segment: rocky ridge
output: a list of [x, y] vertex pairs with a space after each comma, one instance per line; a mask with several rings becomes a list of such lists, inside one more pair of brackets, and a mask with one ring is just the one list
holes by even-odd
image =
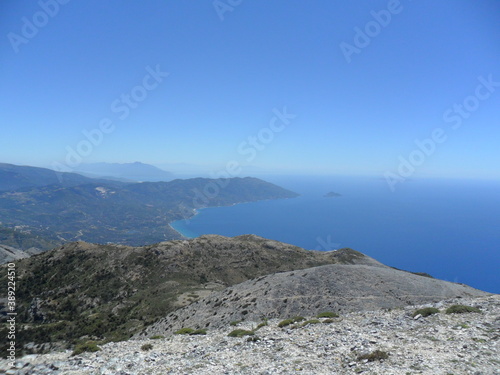
[[214, 293], [168, 315], [164, 318], [146, 328], [139, 336], [145, 337], [168, 334], [185, 327], [191, 327], [196, 329], [217, 328], [238, 320], [251, 320], [256, 321], [263, 318], [274, 318], [299, 315], [314, 315], [324, 311], [333, 311], [339, 313], [372, 310], [383, 308], [395, 308], [418, 304], [434, 302], [457, 297], [486, 296], [488, 293], [463, 285], [413, 274], [388, 267], [378, 263], [369, 264], [367, 259], [364, 264], [332, 264], [300, 270], [270, 274], [229, 287], [220, 292]]
[[[290, 374], [295, 373], [315, 375], [328, 374], [370, 374], [391, 375], [426, 374], [430, 375], [463, 374], [486, 375], [500, 374], [500, 355], [498, 343], [500, 335], [500, 295], [492, 295], [487, 297], [462, 298], [418, 306], [408, 306], [403, 308], [347, 313], [331, 320], [319, 319], [320, 323], [278, 328], [279, 319], [271, 319], [253, 335], [236, 338], [227, 336], [234, 329], [255, 329], [259, 321], [245, 321], [234, 327], [228, 325], [199, 336], [173, 335], [158, 339], [142, 339], [111, 343], [102, 346], [100, 351], [72, 356], [70, 351], [39, 355], [28, 355], [16, 361], [16, 368], [9, 368], [6, 361], [0, 362], [0, 370], [12, 375], [45, 374], [66, 374], [70, 375], [101, 374], [137, 375], [148, 374]], [[444, 310], [455, 303], [480, 308], [480, 313], [447, 314]], [[440, 312], [426, 317], [419, 315], [414, 316], [415, 310], [425, 307], [439, 308]]]

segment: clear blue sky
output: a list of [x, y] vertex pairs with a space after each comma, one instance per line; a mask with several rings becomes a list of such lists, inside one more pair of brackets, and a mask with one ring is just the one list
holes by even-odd
[[[81, 162], [142, 162], [160, 165], [179, 162], [202, 165], [209, 170], [220, 170], [229, 161], [274, 171], [382, 175], [388, 171], [396, 173], [402, 159], [413, 154], [414, 176], [438, 176], [500, 178], [500, 1], [462, 0], [376, 1], [220, 0], [178, 1], [58, 0], [27, 1], [3, 0], [0, 5], [0, 161], [49, 167], [54, 161], [65, 165], [69, 148], [78, 153]], [[422, 161], [415, 141], [431, 137], [436, 128], [443, 131]], [[280, 119], [271, 123], [277, 111], [285, 108], [291, 117], [283, 124]], [[86, 139], [82, 131], [93, 132], [95, 144], [82, 144]], [[101, 137], [94, 134], [102, 120], [109, 120]], [[146, 77], [151, 69], [168, 72], [168, 76]], [[247, 141], [256, 135], [257, 145]], [[132, 95], [128, 103], [122, 95]], [[360, 31], [372, 35], [358, 36]]]

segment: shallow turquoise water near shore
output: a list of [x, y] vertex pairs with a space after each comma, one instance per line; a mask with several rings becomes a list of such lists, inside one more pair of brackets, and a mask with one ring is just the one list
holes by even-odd
[[[490, 292], [500, 293], [500, 190], [500, 181], [485, 181], [433, 179], [409, 180], [396, 186], [396, 191], [392, 193], [382, 178], [340, 177], [266, 177], [264, 179], [301, 194], [299, 198], [247, 203], [233, 206], [202, 209], [194, 218], [173, 223], [172, 227], [187, 237], [196, 237], [203, 234], [216, 234], [231, 236], [250, 233], [296, 245], [307, 249], [328, 250], [343, 247], [350, 247], [375, 258], [388, 265], [411, 271], [429, 273], [435, 277], [451, 281], [464, 283]], [[324, 198], [329, 191], [340, 193], [340, 197]]]

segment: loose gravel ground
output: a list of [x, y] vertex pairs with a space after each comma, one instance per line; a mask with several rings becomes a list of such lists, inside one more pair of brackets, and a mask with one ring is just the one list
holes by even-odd
[[[317, 323], [295, 328], [291, 326], [279, 328], [277, 319], [269, 320], [268, 325], [256, 330], [255, 335], [237, 338], [227, 336], [234, 328], [252, 330], [261, 322], [246, 322], [194, 336], [174, 335], [160, 339], [145, 339], [105, 344], [101, 346], [101, 351], [72, 356], [70, 351], [21, 357], [16, 363], [16, 368], [9, 368], [7, 361], [0, 361], [0, 373], [24, 375], [33, 374], [69, 374], [73, 375], [94, 374], [132, 375], [155, 374], [253, 374], [378, 374], [382, 375], [401, 374], [457, 375], [461, 374], [488, 375], [500, 374], [500, 356], [498, 343], [500, 335], [500, 295], [494, 295], [489, 297], [464, 298], [401, 309], [348, 313], [326, 324], [324, 317]], [[481, 308], [481, 313], [446, 314], [445, 309], [454, 303]], [[441, 312], [427, 317], [413, 316], [415, 310], [423, 307], [437, 307]], [[371, 361], [359, 357], [377, 350], [387, 353], [388, 358]], [[152, 349], [146, 351], [141, 349], [146, 344], [152, 344]], [[256, 341], [247, 341], [251, 336]]]

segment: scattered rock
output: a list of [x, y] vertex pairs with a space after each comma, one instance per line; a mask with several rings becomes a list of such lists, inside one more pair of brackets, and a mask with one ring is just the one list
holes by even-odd
[[[483, 313], [459, 314], [438, 313], [423, 319], [408, 319], [408, 312], [420, 307], [375, 310], [342, 314], [342, 320], [327, 324], [310, 324], [292, 329], [278, 328], [281, 319], [271, 319], [257, 331], [260, 340], [248, 341], [247, 337], [227, 337], [234, 328], [230, 325], [212, 330], [201, 336], [173, 335], [160, 339], [140, 339], [104, 344], [99, 352], [83, 353], [77, 357], [71, 357], [71, 351], [55, 352], [49, 354], [24, 356], [17, 361], [23, 368], [9, 368], [5, 360], [0, 360], [0, 373], [16, 375], [41, 374], [47, 375], [62, 374], [75, 375], [108, 374], [138, 375], [143, 374], [165, 374], [169, 375], [188, 374], [289, 374], [298, 372], [311, 375], [342, 374], [403, 375], [416, 373], [425, 375], [444, 374], [500, 374], [498, 360], [500, 356], [498, 331], [500, 308], [500, 295], [483, 297], [454, 299], [439, 303], [424, 305], [445, 308], [459, 302], [479, 307]], [[243, 321], [237, 326], [245, 330], [254, 330], [260, 322]], [[143, 352], [140, 347], [153, 343], [153, 349]], [[452, 327], [466, 323], [469, 328], [458, 330]], [[373, 321], [378, 323], [374, 329]]]

